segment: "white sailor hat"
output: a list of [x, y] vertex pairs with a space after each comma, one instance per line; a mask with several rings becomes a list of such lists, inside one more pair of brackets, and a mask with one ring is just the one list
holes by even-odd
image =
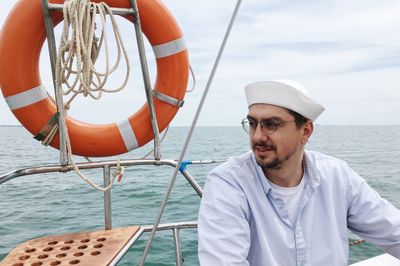
[[245, 87], [247, 102], [249, 107], [254, 104], [258, 103], [275, 105], [294, 111], [311, 120], [315, 121], [317, 118], [325, 109], [324, 107], [309, 97], [307, 90], [302, 86], [294, 81], [286, 80], [274, 80], [270, 81], [263, 81], [250, 84]]

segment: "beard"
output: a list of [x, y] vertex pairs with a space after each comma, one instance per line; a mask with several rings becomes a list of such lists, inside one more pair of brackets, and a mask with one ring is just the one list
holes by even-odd
[[282, 168], [282, 160], [281, 160], [276, 156], [273, 160], [269, 161], [263, 161], [263, 160], [256, 157], [256, 161], [259, 166], [264, 170], [269, 170], [273, 169], [278, 170]]
[[[275, 145], [266, 143], [267, 142], [258, 142], [252, 144], [252, 149], [256, 159], [257, 164], [264, 170], [277, 170], [281, 169], [284, 163], [285, 162], [289, 160], [297, 151], [297, 146], [286, 155], [282, 158], [281, 159], [277, 153], [277, 148]], [[263, 156], [257, 156], [256, 152], [255, 152], [257, 148], [267, 149], [273, 151], [274, 153], [274, 157], [268, 160]]]

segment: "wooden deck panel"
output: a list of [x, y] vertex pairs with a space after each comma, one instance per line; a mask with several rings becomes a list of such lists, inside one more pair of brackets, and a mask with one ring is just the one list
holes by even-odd
[[59, 265], [96, 266], [108, 265], [126, 245], [131, 238], [137, 233], [140, 227], [136, 226], [130, 226], [108, 230], [104, 230], [89, 232], [85, 232], [55, 236], [42, 237], [24, 242], [18, 246], [8, 254], [0, 264], [0, 266], [55, 266]]

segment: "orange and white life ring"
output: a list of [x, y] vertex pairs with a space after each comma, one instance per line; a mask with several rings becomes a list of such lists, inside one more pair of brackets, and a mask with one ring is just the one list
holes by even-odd
[[[41, 0], [20, 0], [11, 12], [3, 26], [0, 38], [0, 86], [4, 97], [13, 113], [25, 128], [35, 135], [42, 129], [56, 112], [56, 107], [54, 103], [49, 97], [46, 90], [41, 83], [39, 71], [39, 63], [40, 53], [46, 36], [41, 4]], [[189, 70], [188, 59], [188, 54], [181, 31], [170, 13], [159, 0], [137, 0], [141, 19], [142, 29], [153, 48], [155, 54], [157, 67], [157, 76], [154, 90], [162, 94], [178, 100], [183, 100], [186, 90]], [[66, 121], [73, 154], [84, 156], [109, 156], [127, 152], [143, 145], [153, 139], [153, 133], [147, 103], [134, 114], [123, 121], [110, 124], [97, 125], [81, 122], [67, 116]], [[180, 107], [154, 97], [155, 110], [160, 131], [166, 128], [177, 112]], [[115, 0], [105, 0], [110, 7], [129, 8], [129, 1]], [[52, 12], [54, 26], [62, 20], [62, 12]], [[60, 147], [58, 133], [50, 144], [56, 148]], [[52, 4], [62, 4], [64, 0], [51, 0]], [[93, 2], [99, 2], [104, 0], [96, 0]]]

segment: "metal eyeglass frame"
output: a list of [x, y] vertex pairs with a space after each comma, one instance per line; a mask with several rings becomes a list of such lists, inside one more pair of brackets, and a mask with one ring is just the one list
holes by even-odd
[[255, 124], [256, 123], [254, 128], [250, 126], [249, 119], [246, 117], [241, 121], [242, 127], [246, 133], [250, 134], [250, 132], [255, 132], [259, 124], [261, 125], [261, 129], [263, 134], [266, 135], [270, 135], [276, 132], [279, 127], [283, 124], [291, 122], [296, 122], [296, 120], [282, 121], [277, 122], [272, 124], [272, 123], [268, 125], [266, 121], [272, 121], [275, 119], [268, 119], [254, 120]]

